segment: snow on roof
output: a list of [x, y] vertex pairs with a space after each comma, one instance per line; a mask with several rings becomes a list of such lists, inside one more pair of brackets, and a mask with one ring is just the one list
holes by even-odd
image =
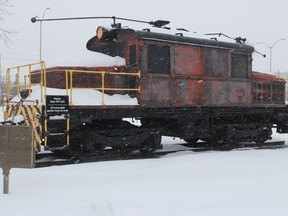
[[47, 68], [48, 67], [64, 66], [68, 66], [75, 67], [75, 66], [82, 67], [89, 67], [110, 66], [122, 66], [126, 65], [126, 62], [124, 58], [118, 56], [114, 57], [100, 53], [96, 52], [93, 52], [86, 49], [82, 49], [78, 50], [66, 51], [63, 53], [56, 53], [58, 54], [44, 60], [46, 61]]

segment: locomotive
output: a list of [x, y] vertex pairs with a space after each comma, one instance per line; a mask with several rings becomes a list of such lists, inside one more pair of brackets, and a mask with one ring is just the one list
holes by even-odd
[[[191, 146], [199, 146], [198, 140], [203, 140], [214, 146], [219, 146], [239, 142], [254, 142], [260, 144], [271, 138], [272, 128], [276, 127], [278, 133], [288, 133], [288, 112], [285, 103], [285, 80], [272, 75], [252, 71], [252, 55], [255, 48], [245, 44], [245, 40], [238, 38], [233, 42], [228, 42], [211, 39], [196, 38], [150, 31], [152, 29], [138, 30], [123, 27], [115, 22], [110, 30], [101, 26], [97, 28], [95, 36], [88, 40], [86, 48], [91, 51], [125, 59], [125, 64], [99, 67], [67, 66], [46, 67], [45, 62], [15, 67], [7, 70], [7, 98], [3, 106], [5, 119], [5, 123], [13, 122], [16, 116], [21, 116], [21, 124], [30, 125], [34, 130], [34, 143], [36, 151], [40, 151], [42, 146], [54, 152], [68, 152], [72, 154], [81, 154], [100, 153], [108, 149], [114, 149], [125, 153], [138, 150], [144, 153], [152, 153], [161, 148], [161, 135], [183, 138]], [[91, 98], [83, 103], [77, 103], [77, 97], [83, 97], [85, 89], [99, 93], [98, 104], [89, 103], [95, 98]], [[131, 99], [134, 103], [109, 104], [106, 99], [117, 95]], [[9, 96], [12, 88], [17, 88], [17, 96], [11, 100]], [[152, 24], [158, 28], [168, 23], [163, 21], [157, 21]], [[16, 70], [17, 81], [11, 84], [12, 70]], [[20, 79], [22, 67], [27, 68], [25, 78]], [[135, 124], [133, 120], [138, 120], [141, 124]], [[37, 64], [37, 69], [31, 69]], [[83, 93], [77, 94], [77, 89]], [[24, 85], [19, 82], [25, 80]]]

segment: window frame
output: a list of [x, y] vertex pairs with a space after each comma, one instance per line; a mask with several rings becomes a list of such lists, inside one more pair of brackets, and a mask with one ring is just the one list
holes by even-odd
[[[167, 45], [151, 44], [147, 44], [147, 70], [149, 74], [160, 74], [167, 75], [171, 74], [171, 46]], [[162, 61], [164, 61], [164, 64], [157, 64]]]
[[[241, 53], [231, 53], [231, 78], [234, 79], [249, 79], [249, 57], [247, 54]], [[244, 64], [244, 67], [240, 65], [243, 64]]]

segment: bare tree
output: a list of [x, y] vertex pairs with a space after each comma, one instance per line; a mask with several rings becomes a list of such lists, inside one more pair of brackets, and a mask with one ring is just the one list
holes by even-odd
[[[9, 9], [13, 6], [13, 4], [12, 0], [0, 0], [0, 21], [1, 23], [5, 22], [5, 18], [4, 17], [11, 14]], [[14, 33], [14, 31], [3, 28], [0, 25], [0, 40], [4, 41], [7, 45], [7, 43], [9, 40], [9, 35], [10, 35]]]
[[[13, 0], [0, 0], [0, 39], [1, 43], [3, 41], [6, 45], [7, 47], [9, 40], [9, 36], [15, 32], [2, 27], [2, 25], [5, 21], [5, 16], [7, 15], [11, 15], [10, 10], [11, 6], [12, 8], [14, 3]], [[0, 102], [1, 100], [0, 106], [2, 105], [2, 101], [4, 97], [5, 93], [5, 79], [2, 75], [2, 67], [1, 63], [2, 59], [1, 58], [1, 53], [0, 56]]]

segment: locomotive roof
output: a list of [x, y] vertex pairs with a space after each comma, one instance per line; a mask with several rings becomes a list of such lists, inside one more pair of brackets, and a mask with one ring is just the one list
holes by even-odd
[[[158, 42], [187, 45], [192, 45], [199, 46], [216, 48], [231, 49], [235, 49], [241, 51], [250, 52], [254, 52], [254, 48], [255, 47], [240, 43], [234, 43], [222, 41], [217, 41], [210, 39], [205, 39], [201, 38], [191, 37], [161, 33], [146, 31], [139, 31], [131, 29], [112, 29], [113, 34], [117, 36], [117, 41], [120, 37], [123, 41], [129, 39], [136, 39], [148, 41], [153, 41]], [[97, 35], [88, 41], [86, 45], [87, 49], [93, 51], [97, 51], [97, 46], [98, 48], [100, 42]]]
[[197, 38], [193, 37], [189, 37], [177, 35], [168, 34], [151, 32], [141, 31], [136, 31], [137, 36], [138, 35], [139, 39], [163, 42], [173, 43], [178, 44], [182, 44], [193, 45], [209, 47], [234, 49], [246, 51], [250, 52], [254, 52], [254, 47], [248, 45], [237, 43], [233, 43], [221, 41], [217, 41], [210, 39]]

